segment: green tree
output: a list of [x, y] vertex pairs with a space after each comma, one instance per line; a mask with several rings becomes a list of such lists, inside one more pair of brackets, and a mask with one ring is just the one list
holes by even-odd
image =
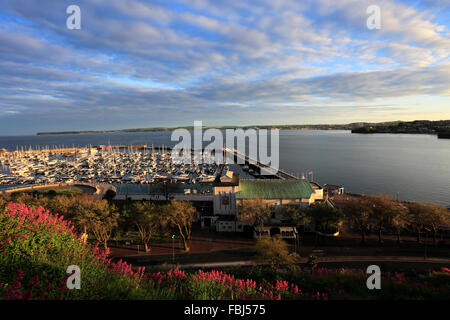
[[419, 203], [408, 203], [407, 206], [408, 209], [411, 217], [411, 224], [410, 224], [412, 228], [417, 234], [417, 242], [419, 243], [421, 240], [421, 232], [427, 224], [428, 220], [428, 210], [429, 210], [425, 204]]
[[110, 203], [113, 200], [116, 195], [116, 192], [114, 190], [110, 189], [108, 189], [103, 197], [103, 199], [108, 200]]
[[424, 205], [426, 206], [427, 213], [424, 218], [425, 224], [430, 227], [433, 232], [433, 242], [436, 243], [437, 237], [437, 233], [440, 225], [444, 225], [448, 224], [450, 220], [449, 215], [449, 210], [446, 208], [433, 203], [428, 203]]
[[279, 208], [279, 214], [284, 217], [290, 220], [297, 227], [301, 225], [305, 225], [311, 222], [311, 218], [307, 213], [305, 208], [299, 205], [286, 205]]
[[196, 210], [190, 202], [186, 201], [182, 201], [172, 200], [163, 210], [164, 214], [164, 218], [163, 222], [177, 229], [182, 239], [183, 239], [184, 249], [188, 253], [190, 250], [190, 245], [191, 237], [192, 225], [197, 219], [196, 214]]
[[74, 218], [75, 223], [82, 227], [85, 231], [88, 230], [92, 232], [99, 243], [101, 243], [104, 247], [106, 251], [107, 248], [107, 243], [113, 231], [118, 225], [118, 221], [119, 215], [115, 206], [108, 203], [108, 201], [97, 198], [93, 196], [86, 196], [79, 197], [73, 208], [77, 214]]
[[390, 224], [395, 230], [397, 238], [397, 242], [399, 245], [401, 241], [400, 237], [401, 231], [407, 227], [410, 224], [411, 218], [408, 208], [402, 204], [398, 202], [397, 201], [397, 205], [394, 210], [390, 221]]
[[[383, 194], [378, 195], [365, 197], [368, 203], [371, 208], [371, 219], [375, 222], [378, 233], [378, 239], [379, 243], [383, 242], [382, 236], [382, 232], [385, 227], [389, 225], [397, 213], [401, 208], [398, 202], [394, 201], [389, 195]], [[399, 222], [399, 220], [396, 221]]]
[[270, 206], [261, 198], [256, 198], [254, 199], [249, 199], [245, 200], [238, 205], [238, 210], [240, 217], [241, 221], [247, 221], [255, 228], [261, 230], [266, 222], [270, 219], [272, 210]]
[[305, 209], [306, 216], [307, 216], [309, 221], [313, 224], [316, 230], [328, 230], [332, 229], [339, 228], [343, 220], [342, 215], [340, 210], [333, 206], [322, 203], [317, 203], [311, 205]]
[[49, 199], [48, 203], [46, 207], [47, 208], [52, 212], [56, 212], [65, 216], [66, 218], [71, 219], [74, 217], [74, 213], [71, 209], [75, 206], [73, 205], [78, 201], [78, 197], [71, 197], [63, 195], [59, 195]]
[[359, 231], [361, 235], [361, 243], [365, 243], [365, 235], [370, 218], [372, 210], [369, 202], [365, 196], [357, 198], [358, 197], [351, 197], [344, 202], [343, 207], [343, 213], [348, 223]]
[[261, 238], [257, 240], [255, 248], [256, 252], [256, 260], [270, 263], [272, 267], [286, 267], [290, 269], [294, 267], [298, 263], [300, 258], [298, 254], [289, 252], [289, 248], [286, 242], [282, 240], [280, 236], [277, 235], [273, 237]]
[[131, 211], [131, 217], [135, 224], [137, 228], [146, 252], [149, 252], [150, 250], [149, 244], [153, 233], [156, 229], [160, 227], [162, 222], [162, 218], [158, 211], [158, 207], [154, 204], [150, 202], [144, 201], [146, 202], [134, 202]]

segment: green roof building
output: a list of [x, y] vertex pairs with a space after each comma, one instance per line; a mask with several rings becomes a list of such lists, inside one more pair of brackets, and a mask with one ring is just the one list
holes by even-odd
[[310, 200], [315, 191], [307, 180], [294, 180], [266, 179], [254, 179], [250, 180], [239, 180], [239, 190], [236, 194], [236, 199], [245, 199], [260, 198], [269, 200], [270, 199], [284, 199], [289, 200], [301, 199]]

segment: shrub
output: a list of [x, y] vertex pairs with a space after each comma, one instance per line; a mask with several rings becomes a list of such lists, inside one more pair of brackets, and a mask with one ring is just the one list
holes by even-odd
[[[107, 258], [108, 251], [99, 250], [98, 246], [86, 245], [81, 241], [70, 222], [57, 214], [51, 214], [43, 208], [31, 209], [23, 205], [10, 203], [4, 212], [0, 214], [0, 284], [0, 297], [23, 299], [87, 299], [100, 298], [107, 299], [146, 298], [151, 297], [151, 288], [144, 289], [140, 286], [139, 279], [143, 273], [143, 269], [133, 272], [130, 265], [126, 266], [122, 263], [112, 263]], [[67, 290], [66, 285], [67, 276], [66, 271], [69, 265], [76, 265], [80, 267], [82, 290]]]
[[290, 253], [287, 243], [278, 236], [274, 237], [266, 238], [258, 238], [256, 245], [256, 253], [257, 251], [256, 259], [263, 262], [268, 262], [274, 267], [285, 267], [289, 269], [295, 268], [295, 266], [299, 261], [299, 255], [295, 253]]

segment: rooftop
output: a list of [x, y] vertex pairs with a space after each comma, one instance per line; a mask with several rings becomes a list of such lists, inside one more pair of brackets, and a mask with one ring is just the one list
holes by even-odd
[[299, 180], [261, 179], [262, 180], [253, 179], [251, 180], [239, 180], [239, 188], [240, 192], [236, 194], [236, 198], [241, 199], [255, 198], [272, 199], [297, 199], [301, 198], [306, 199], [310, 198], [314, 191], [310, 184], [306, 179]]

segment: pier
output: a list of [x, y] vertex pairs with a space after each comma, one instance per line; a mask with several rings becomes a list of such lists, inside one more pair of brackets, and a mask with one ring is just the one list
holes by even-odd
[[284, 180], [295, 179], [300, 179], [292, 174], [283, 171], [279, 169], [273, 168], [256, 160], [251, 158], [248, 156], [241, 153], [235, 149], [224, 148], [224, 157], [227, 157], [227, 154], [233, 154], [233, 161], [238, 164], [243, 164], [247, 165], [254, 170], [260, 174], [261, 174], [262, 170], [274, 174], [259, 176], [262, 178], [276, 178]]

